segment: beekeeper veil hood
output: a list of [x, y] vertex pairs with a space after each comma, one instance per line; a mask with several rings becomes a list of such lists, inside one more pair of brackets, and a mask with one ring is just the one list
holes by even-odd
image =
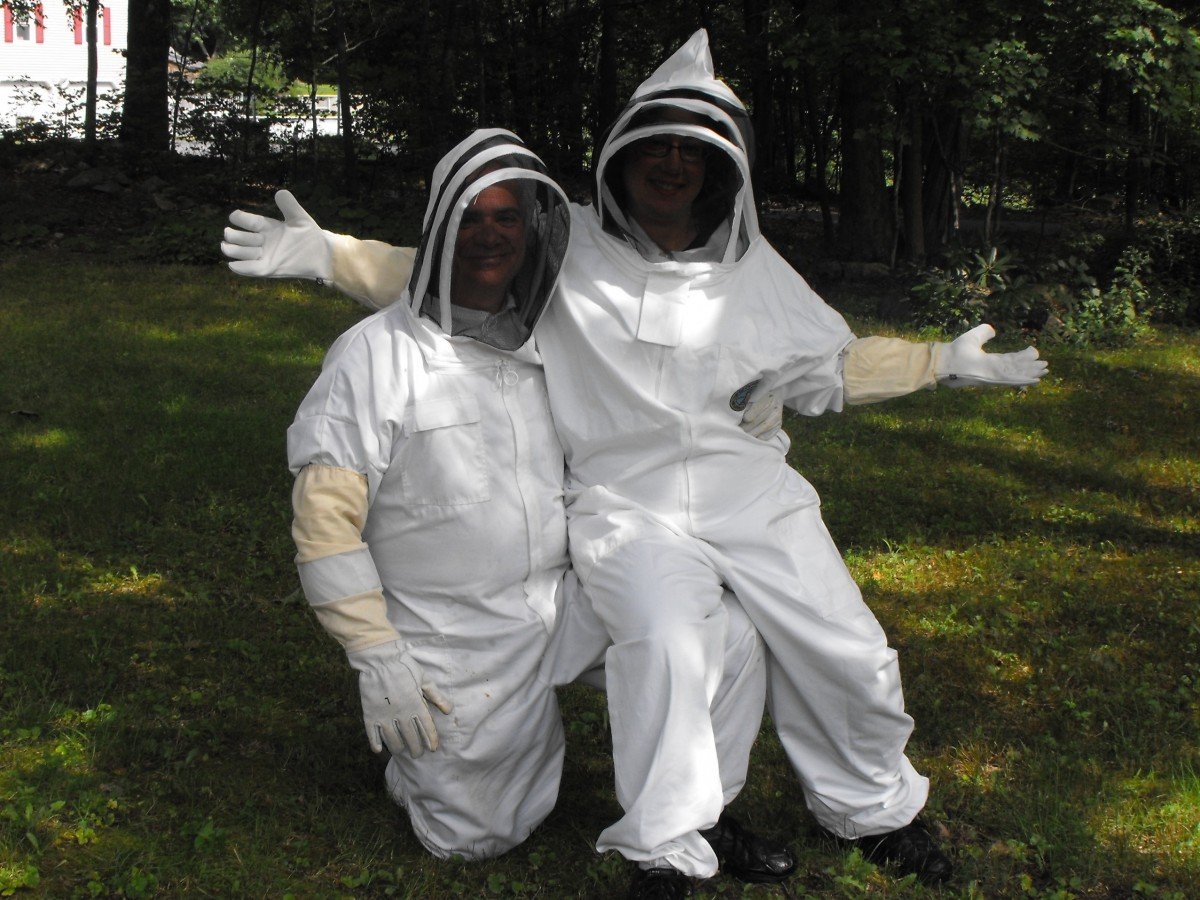
[[[570, 234], [566, 195], [547, 174], [543, 162], [513, 133], [500, 129], [477, 130], [440, 160], [433, 173], [421, 240], [408, 288], [409, 302], [414, 313], [434, 320], [446, 333], [467, 336], [503, 350], [515, 350], [525, 343], [548, 303], [558, 277]], [[488, 312], [451, 304], [466, 292], [471, 279], [490, 279], [505, 296], [500, 309]], [[497, 217], [483, 210], [498, 197], [505, 199]], [[472, 239], [482, 229], [486, 237]]]
[[691, 215], [703, 241], [727, 223], [730, 227], [721, 259], [732, 262], [759, 233], [756, 209], [750, 179], [753, 156], [753, 131], [746, 108], [730, 88], [714, 75], [706, 30], [701, 29], [639, 86], [604, 138], [595, 168], [594, 199], [603, 227], [611, 233], [629, 235], [630, 206], [622, 176], [625, 164], [649, 141], [677, 136], [681, 140], [703, 142], [705, 181], [694, 203]]

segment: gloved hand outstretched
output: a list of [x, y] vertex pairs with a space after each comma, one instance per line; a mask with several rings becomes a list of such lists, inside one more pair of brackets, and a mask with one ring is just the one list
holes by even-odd
[[769, 441], [779, 432], [783, 423], [783, 402], [774, 392], [769, 392], [750, 403], [743, 415], [740, 425], [743, 431], [760, 440]]
[[221, 250], [229, 262], [229, 268], [239, 275], [274, 278], [300, 278], [324, 281], [332, 280], [332, 252], [327, 236], [288, 190], [279, 190], [275, 196], [276, 205], [284, 216], [282, 221], [239, 210], [232, 212], [228, 218], [233, 227], [225, 228]]
[[450, 714], [454, 705], [425, 675], [419, 663], [404, 649], [401, 640], [347, 653], [350, 664], [359, 674], [359, 688], [365, 726], [372, 751], [379, 753], [386, 747], [393, 756], [399, 756], [406, 748], [413, 757], [420, 757], [426, 749], [434, 752], [438, 747], [438, 736], [427, 702], [432, 704], [444, 714]]
[[992, 325], [982, 324], [966, 332], [951, 342], [938, 344], [938, 357], [935, 366], [935, 376], [940, 384], [949, 387], [984, 386], [1027, 386], [1037, 384], [1047, 371], [1049, 365], [1041, 359], [1036, 348], [1028, 347], [1021, 351], [1010, 353], [986, 353], [982, 346], [996, 334]]

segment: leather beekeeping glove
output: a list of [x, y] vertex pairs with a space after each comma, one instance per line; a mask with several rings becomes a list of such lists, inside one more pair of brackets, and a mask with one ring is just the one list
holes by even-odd
[[992, 325], [983, 324], [968, 331], [951, 342], [936, 344], [937, 352], [934, 369], [938, 384], [949, 387], [984, 386], [1030, 386], [1038, 383], [1048, 369], [1047, 363], [1039, 358], [1036, 348], [1028, 347], [1021, 351], [1010, 353], [986, 353], [982, 346], [996, 334]]
[[429, 703], [445, 714], [452, 712], [453, 704], [425, 675], [421, 666], [405, 649], [401, 640], [347, 653], [350, 664], [358, 673], [364, 723], [372, 750], [378, 754], [385, 746], [393, 756], [398, 756], [406, 749], [415, 758], [438, 748], [439, 742]]
[[743, 415], [740, 426], [745, 432], [758, 439], [768, 441], [775, 437], [782, 427], [783, 421], [783, 402], [774, 392], [768, 392], [749, 404]]
[[282, 221], [247, 212], [239, 209], [229, 215], [230, 227], [225, 228], [221, 251], [229, 261], [229, 268], [237, 274], [251, 277], [298, 278], [328, 282], [332, 277], [331, 235], [323, 231], [288, 190], [279, 190], [275, 196], [276, 205], [284, 216]]

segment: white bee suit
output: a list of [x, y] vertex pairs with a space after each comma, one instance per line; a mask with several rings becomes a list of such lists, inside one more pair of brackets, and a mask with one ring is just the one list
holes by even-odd
[[[564, 742], [554, 691], [538, 674], [558, 617], [568, 560], [562, 490], [563, 456], [549, 416], [543, 372], [531, 341], [508, 351], [459, 335], [414, 312], [421, 300], [396, 304], [351, 328], [334, 345], [288, 433], [289, 463], [294, 473], [313, 466], [348, 470], [366, 478], [368, 511], [361, 534], [368, 551], [323, 557], [300, 565], [307, 596], [317, 609], [327, 600], [361, 594], [376, 577], [385, 601], [387, 621], [430, 681], [454, 702], [449, 715], [434, 714], [440, 746], [417, 757], [393, 753], [387, 769], [388, 790], [406, 808], [418, 838], [434, 855], [478, 858], [498, 855], [523, 840], [548, 814], [556, 800]], [[447, 183], [445, 164], [435, 174], [422, 257], [414, 273], [412, 294], [449, 317], [447, 281], [434, 294], [427, 286], [438, 282], [436, 243], [457, 230], [429, 219], [452, 221], [480, 188]], [[454, 152], [501, 159], [504, 166], [528, 150], [484, 137]], [[561, 192], [549, 182], [538, 182], [544, 196], [558, 201]], [[481, 160], [460, 164], [474, 170]], [[510, 180], [522, 174], [509, 167]]]
[[[725, 586], [733, 591], [768, 645], [769, 704], [781, 739], [803, 784], [809, 807], [823, 825], [846, 837], [882, 832], [907, 824], [925, 804], [928, 785], [903, 755], [913, 722], [904, 712], [896, 655], [858, 592], [820, 518], [818, 494], [785, 463], [787, 440], [759, 442], [738, 428], [741, 411], [757, 384], [780, 390], [787, 404], [808, 415], [841, 408], [844, 394], [843, 351], [856, 340], [840, 315], [825, 304], [759, 234], [750, 189], [746, 142], [735, 118], [742, 105], [711, 73], [706, 43], [694, 38], [634, 96], [600, 153], [597, 177], [598, 211], [574, 207], [572, 243], [557, 297], [538, 328], [553, 412], [568, 460], [568, 510], [572, 564], [615, 641], [606, 658], [619, 798], [627, 815], [601, 835], [600, 850], [612, 848], [633, 859], [658, 859], [688, 831], [709, 826], [720, 808], [720, 786], [704, 776], [711, 768], [705, 668], [715, 666], [716, 640], [705, 632]], [[664, 132], [706, 142], [729, 159], [739, 176], [732, 215], [705, 246], [670, 258], [643, 243], [613, 201], [604, 168], [628, 142]], [[628, 125], [640, 110], [666, 103], [727, 123], [725, 137], [697, 124]], [[662, 714], [654, 721], [625, 719], [632, 697], [658, 696]], [[689, 875], [711, 875], [703, 855], [668, 860]]]
[[[435, 684], [454, 701], [453, 713], [436, 719], [441, 747], [420, 757], [392, 756], [387, 771], [388, 790], [408, 811], [415, 833], [435, 856], [493, 857], [520, 842], [553, 809], [563, 754], [563, 735], [553, 690], [537, 676], [555, 624], [568, 557], [561, 499], [562, 452], [551, 427], [540, 365], [462, 338], [449, 338], [399, 303], [357, 325], [329, 352], [323, 372], [289, 430], [289, 461], [294, 471], [313, 464], [346, 468], [368, 477], [370, 507], [362, 534], [382, 584], [388, 620]], [[339, 591], [351, 592], [353, 574], [335, 571], [348, 561], [334, 556], [323, 576]]]
[[[417, 757], [393, 752], [386, 775], [389, 792], [406, 809], [418, 838], [434, 855], [482, 858], [501, 854], [526, 838], [555, 805], [565, 743], [553, 687], [575, 679], [602, 661], [609, 639], [569, 573], [563, 491], [564, 457], [552, 423], [541, 362], [527, 334], [543, 308], [538, 302], [518, 302], [484, 324], [439, 300], [449, 295], [447, 256], [457, 217], [483, 185], [518, 179], [515, 158], [528, 153], [509, 132], [479, 131], [450, 154], [434, 173], [424, 235], [408, 287], [397, 302], [347, 331], [332, 347], [288, 434], [289, 460], [300, 490], [314, 472], [346, 472], [365, 481], [364, 548], [334, 553], [323, 550], [298, 557], [306, 594], [326, 626], [350, 648], [399, 639], [429, 681], [454, 704], [450, 714], [433, 714], [439, 746]], [[715, 612], [722, 646], [709, 711], [721, 735], [720, 793], [731, 800], [744, 783], [751, 744], [759, 726], [765, 688], [761, 642], [743, 612], [727, 599]], [[530, 235], [531, 257], [513, 285], [548, 298], [565, 244], [567, 218], [557, 186], [533, 178], [541, 194], [532, 220], [543, 234]], [[331, 624], [331, 607], [352, 607], [337, 620], [373, 618], [361, 598], [378, 590], [387, 622], [355, 625], [352, 645]], [[507, 168], [470, 182], [471, 173], [498, 162]]]

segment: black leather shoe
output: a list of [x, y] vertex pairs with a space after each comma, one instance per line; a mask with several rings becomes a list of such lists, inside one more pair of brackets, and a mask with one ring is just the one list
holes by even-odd
[[929, 884], [945, 882], [953, 876], [953, 865], [919, 818], [904, 827], [879, 835], [873, 835], [858, 839], [852, 843], [860, 848], [865, 858], [876, 864], [892, 864], [905, 875], [915, 873], [921, 882]]
[[758, 883], [775, 883], [783, 881], [794, 872], [796, 865], [795, 857], [787, 847], [774, 844], [746, 830], [734, 817], [723, 814], [713, 828], [699, 832], [712, 847], [717, 857], [722, 871], [743, 882]]
[[680, 871], [670, 867], [659, 867], [644, 869], [639, 867], [635, 871], [628, 894], [629, 900], [673, 900], [692, 896], [692, 880]]

